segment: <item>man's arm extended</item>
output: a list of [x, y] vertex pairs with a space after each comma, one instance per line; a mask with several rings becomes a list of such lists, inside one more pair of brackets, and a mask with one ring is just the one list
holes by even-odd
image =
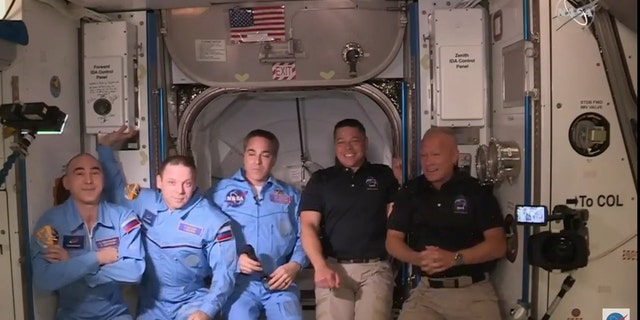
[[301, 244], [309, 259], [315, 268], [326, 267], [326, 262], [323, 255], [319, 232], [320, 228], [321, 215], [320, 212], [314, 211], [303, 211], [300, 213], [301, 229]]
[[235, 238], [232, 232], [230, 223], [226, 222], [217, 232], [215, 239], [207, 243], [205, 248], [209, 263], [213, 273], [213, 280], [208, 294], [199, 310], [209, 315], [212, 320], [218, 314], [228, 298], [234, 290], [238, 258]]
[[302, 244], [301, 231], [302, 227], [301, 218], [301, 214], [298, 214], [299, 206], [300, 201], [299, 200], [300, 195], [296, 194], [295, 204], [293, 213], [296, 217], [297, 229], [296, 241], [291, 258], [290, 257], [290, 262], [295, 262], [300, 265], [301, 269], [306, 267], [309, 261]]

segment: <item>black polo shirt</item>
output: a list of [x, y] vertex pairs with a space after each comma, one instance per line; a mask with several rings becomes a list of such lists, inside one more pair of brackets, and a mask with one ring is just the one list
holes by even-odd
[[[409, 246], [416, 251], [422, 251], [427, 246], [437, 246], [443, 249], [454, 252], [474, 246], [484, 240], [483, 232], [491, 228], [502, 227], [503, 219], [500, 208], [493, 194], [491, 189], [481, 186], [477, 180], [464, 172], [457, 171], [451, 179], [442, 185], [440, 190], [435, 189], [422, 175], [408, 182], [397, 195], [393, 210], [388, 220], [388, 228], [402, 232], [409, 235]], [[447, 277], [476, 274], [490, 271], [495, 262], [480, 264], [455, 266], [439, 274], [431, 275], [435, 277]]]
[[361, 259], [383, 257], [387, 255], [385, 247], [387, 216], [387, 204], [393, 201], [399, 185], [391, 169], [385, 165], [365, 162], [355, 173], [350, 169], [338, 164], [332, 167], [318, 171], [314, 173], [303, 191], [300, 206], [300, 211], [310, 210], [321, 212], [321, 226], [320, 235], [324, 255], [341, 259]]

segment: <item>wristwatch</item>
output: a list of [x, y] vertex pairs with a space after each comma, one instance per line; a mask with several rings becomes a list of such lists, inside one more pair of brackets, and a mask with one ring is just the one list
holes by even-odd
[[464, 264], [463, 257], [463, 255], [459, 252], [457, 252], [454, 257], [454, 264], [455, 266], [459, 266]]

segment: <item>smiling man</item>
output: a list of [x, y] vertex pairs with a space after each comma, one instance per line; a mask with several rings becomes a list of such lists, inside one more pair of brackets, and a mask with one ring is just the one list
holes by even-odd
[[[457, 169], [459, 154], [454, 134], [447, 128], [430, 128], [422, 138], [420, 155], [423, 174], [409, 181], [399, 193], [389, 219], [386, 246], [390, 254], [400, 260], [421, 268], [423, 277], [404, 304], [399, 319], [404, 320], [433, 319], [496, 320], [501, 318], [497, 296], [488, 275], [496, 261], [506, 254], [506, 241], [502, 226], [503, 220], [499, 206], [491, 191], [481, 186], [477, 179]], [[409, 236], [409, 244], [404, 240]]]
[[315, 270], [316, 316], [318, 320], [340, 319], [349, 320], [387, 320], [391, 318], [393, 277], [385, 246], [387, 216], [392, 206], [392, 199], [399, 185], [392, 169], [385, 165], [369, 163], [366, 158], [368, 140], [364, 126], [356, 119], [343, 119], [334, 126], [334, 145], [337, 162], [335, 166], [315, 172], [304, 190], [300, 204], [303, 246]]
[[63, 180], [64, 188], [69, 191], [70, 197], [64, 203], [45, 212], [36, 225], [30, 247], [33, 266], [33, 283], [40, 289], [58, 292], [58, 306], [55, 319], [73, 319], [122, 320], [133, 319], [120, 293], [120, 283], [138, 283], [145, 268], [144, 253], [140, 238], [140, 222], [131, 210], [121, 206], [101, 201], [104, 182], [103, 171], [97, 159], [90, 154], [81, 154], [74, 157], [68, 162]]
[[[137, 320], [173, 319], [178, 320], [210, 320], [215, 318], [231, 293], [235, 282], [237, 259], [235, 239], [232, 232], [229, 219], [200, 194], [195, 184], [196, 167], [192, 157], [179, 155], [169, 157], [163, 161], [156, 179], [157, 190], [144, 188], [140, 190], [128, 188], [123, 174], [111, 146], [122, 142], [134, 135], [135, 131], [125, 132], [126, 127], [101, 137], [98, 148], [99, 158], [105, 169], [107, 180], [113, 195], [113, 201], [129, 206], [139, 215], [143, 229], [142, 239], [146, 249], [147, 267], [141, 282]], [[205, 279], [212, 274], [213, 280], [211, 286], [207, 287]]]

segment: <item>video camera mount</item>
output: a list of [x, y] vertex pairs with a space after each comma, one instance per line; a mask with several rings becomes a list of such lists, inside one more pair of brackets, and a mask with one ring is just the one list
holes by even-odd
[[0, 171], [0, 185], [4, 183], [7, 175], [15, 162], [21, 157], [26, 157], [28, 154], [28, 149], [37, 134], [59, 134], [63, 132], [68, 116], [57, 107], [53, 106], [49, 106], [41, 102], [34, 103], [13, 103], [0, 105], [0, 123], [17, 131], [21, 135], [10, 147], [13, 152], [8, 157]]

